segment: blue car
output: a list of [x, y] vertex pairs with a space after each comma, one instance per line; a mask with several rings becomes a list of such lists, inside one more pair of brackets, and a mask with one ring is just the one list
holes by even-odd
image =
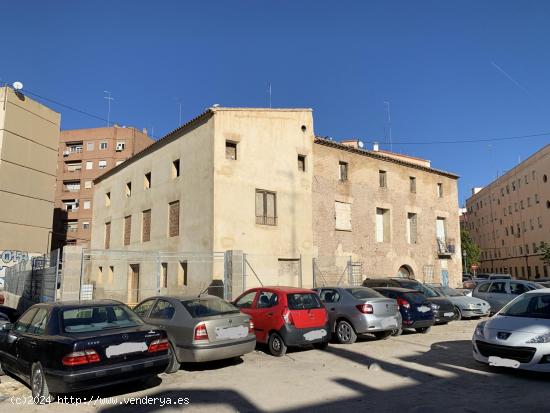
[[435, 323], [435, 318], [430, 304], [425, 295], [416, 290], [394, 287], [375, 287], [373, 289], [385, 296], [396, 300], [402, 317], [402, 324], [401, 328], [395, 331], [393, 335], [400, 335], [405, 328], [410, 329], [414, 329], [419, 333], [427, 334]]

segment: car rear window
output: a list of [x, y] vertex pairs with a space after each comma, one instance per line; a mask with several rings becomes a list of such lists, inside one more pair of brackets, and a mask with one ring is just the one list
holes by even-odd
[[144, 324], [142, 320], [128, 308], [122, 305], [109, 305], [107, 306], [99, 306], [81, 307], [62, 311], [62, 320], [63, 328], [66, 333], [76, 333], [100, 331], [114, 329], [131, 327]]
[[206, 317], [224, 314], [239, 313], [239, 309], [221, 298], [215, 297], [210, 297], [200, 298], [201, 297], [191, 300], [182, 301], [183, 305], [191, 316], [191, 317], [196, 318]]
[[365, 287], [361, 288], [350, 288], [346, 289], [352, 296], [358, 299], [362, 299], [377, 298], [384, 297], [383, 295], [376, 291], [372, 289]]
[[440, 295], [430, 288], [424, 285], [419, 282], [413, 281], [399, 281], [400, 286], [404, 288], [416, 290], [424, 294], [425, 296], [430, 297], [437, 297]]
[[426, 301], [426, 297], [423, 294], [419, 293], [405, 293], [404, 296], [405, 299], [414, 304], [421, 304]]
[[287, 294], [288, 306], [290, 310], [298, 310], [309, 309], [322, 308], [323, 306], [317, 294], [313, 293], [297, 293]]

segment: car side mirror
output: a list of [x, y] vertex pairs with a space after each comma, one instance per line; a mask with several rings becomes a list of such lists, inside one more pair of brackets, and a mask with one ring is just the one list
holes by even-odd
[[12, 329], [13, 328], [13, 324], [11, 323], [4, 323], [0, 325], [0, 331], [8, 331]]

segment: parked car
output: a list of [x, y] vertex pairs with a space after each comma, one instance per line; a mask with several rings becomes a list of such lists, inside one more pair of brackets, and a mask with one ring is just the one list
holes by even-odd
[[434, 286], [433, 289], [442, 296], [448, 299], [455, 307], [455, 319], [458, 320], [465, 318], [481, 317], [488, 316], [491, 308], [488, 302], [474, 297], [464, 295], [463, 293], [450, 287], [438, 286]]
[[518, 280], [513, 280], [497, 279], [492, 281], [486, 281], [477, 285], [473, 291], [472, 296], [487, 301], [491, 307], [491, 315], [497, 312], [505, 305], [517, 296], [529, 291], [543, 288], [542, 286], [534, 282]]
[[358, 334], [372, 334], [379, 339], [385, 339], [401, 327], [401, 318], [396, 300], [387, 298], [381, 294], [367, 287], [344, 288], [340, 287], [321, 287], [313, 290], [318, 293], [328, 312], [330, 331], [341, 344], [350, 344], [355, 342]]
[[29, 309], [13, 324], [4, 324], [0, 331], [0, 368], [17, 376], [30, 386], [35, 403], [49, 402], [54, 394], [87, 390], [131, 381], [146, 380], [165, 371], [169, 361], [168, 349], [169, 345], [165, 331], [146, 324], [124, 304], [113, 300], [36, 304]]
[[237, 307], [243, 312], [251, 316], [254, 326], [257, 343], [267, 343], [269, 350], [272, 355], [280, 357], [285, 354], [289, 346], [297, 346], [312, 345], [316, 348], [323, 349], [327, 347], [330, 338], [327, 312], [318, 295], [313, 290], [291, 287], [262, 287], [250, 289], [237, 298], [233, 303]]
[[472, 338], [473, 350], [473, 356], [477, 361], [494, 366], [506, 367], [544, 372], [550, 372], [550, 289], [533, 289], [515, 298], [490, 319], [479, 323], [476, 328]]
[[455, 317], [454, 306], [449, 300], [444, 297], [442, 297], [428, 286], [414, 279], [402, 278], [382, 278], [380, 279], [366, 279], [363, 283], [364, 286], [373, 288], [376, 287], [398, 287], [416, 290], [425, 295], [433, 311], [436, 324], [444, 324], [454, 320]]
[[396, 300], [402, 319], [402, 325], [392, 334], [400, 335], [405, 328], [415, 329], [418, 333], [428, 333], [435, 322], [435, 318], [432, 309], [431, 304], [423, 294], [417, 290], [394, 287], [375, 287], [373, 289], [386, 297]]
[[510, 274], [492, 273], [480, 273], [479, 275], [478, 273], [474, 279], [484, 280], [503, 279], [512, 279], [512, 277]]
[[249, 316], [240, 312], [238, 308], [217, 296], [207, 295], [189, 297], [177, 297], [161, 296], [148, 298], [137, 305], [134, 310], [145, 322], [166, 330], [169, 339], [171, 360], [166, 373], [178, 371], [182, 362], [198, 362], [218, 360], [241, 356], [254, 350], [256, 343], [253, 324]]

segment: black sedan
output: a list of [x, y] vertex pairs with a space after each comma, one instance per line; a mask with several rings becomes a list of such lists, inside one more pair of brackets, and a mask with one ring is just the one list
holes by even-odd
[[38, 304], [31, 307], [13, 324], [5, 324], [0, 327], [0, 372], [7, 371], [19, 377], [31, 387], [35, 402], [44, 403], [53, 399], [53, 394], [74, 392], [131, 381], [146, 380], [164, 371], [169, 363], [168, 349], [169, 345], [165, 331], [146, 324], [124, 304], [112, 300]]

